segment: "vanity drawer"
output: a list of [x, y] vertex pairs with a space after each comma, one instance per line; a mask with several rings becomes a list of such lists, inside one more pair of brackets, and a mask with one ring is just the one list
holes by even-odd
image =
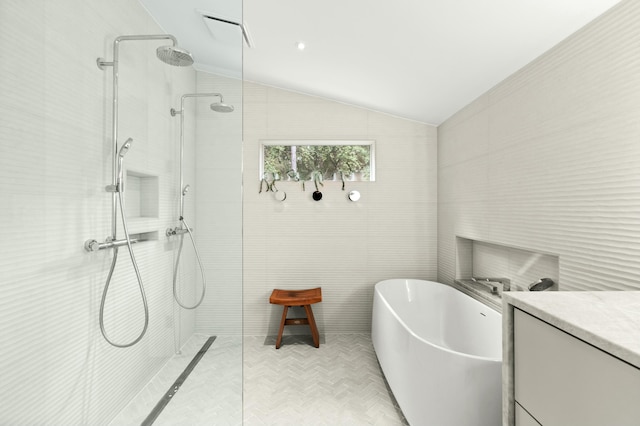
[[640, 425], [640, 370], [522, 311], [514, 309], [514, 382], [515, 400], [544, 426], [563, 426], [572, 425], [589, 426], [616, 425]]

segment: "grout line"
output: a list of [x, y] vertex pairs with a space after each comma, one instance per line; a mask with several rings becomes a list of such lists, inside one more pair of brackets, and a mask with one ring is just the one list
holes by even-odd
[[165, 394], [156, 405], [148, 416], [141, 424], [141, 426], [151, 426], [174, 396], [193, 370], [215, 340], [217, 336], [210, 336], [189, 364]]

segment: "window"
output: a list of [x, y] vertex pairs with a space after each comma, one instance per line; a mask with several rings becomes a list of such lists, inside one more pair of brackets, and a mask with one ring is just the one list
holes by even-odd
[[260, 179], [264, 178], [268, 173], [284, 181], [290, 178], [304, 180], [309, 180], [318, 174], [327, 180], [354, 180], [375, 181], [374, 154], [374, 141], [334, 140], [298, 140], [292, 141], [272, 140], [262, 142]]

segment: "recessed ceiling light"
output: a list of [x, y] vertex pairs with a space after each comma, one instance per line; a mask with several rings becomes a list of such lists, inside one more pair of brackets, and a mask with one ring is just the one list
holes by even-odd
[[301, 41], [300, 41], [296, 43], [296, 46], [298, 50], [303, 51], [305, 48], [305, 43]]

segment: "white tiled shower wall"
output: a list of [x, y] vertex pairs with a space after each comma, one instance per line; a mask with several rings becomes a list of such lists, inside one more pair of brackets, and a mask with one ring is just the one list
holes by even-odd
[[639, 290], [640, 284], [640, 124], [640, 2], [624, 1], [482, 96], [449, 119], [438, 128], [438, 272], [440, 281], [451, 283], [455, 274], [455, 236], [559, 255], [560, 290]]
[[221, 99], [206, 97], [192, 103], [197, 105], [197, 145], [195, 187], [196, 207], [196, 237], [207, 275], [207, 294], [202, 304], [196, 311], [196, 332], [212, 335], [242, 335], [242, 166], [242, 81], [206, 73], [197, 72], [197, 93], [221, 93], [225, 102], [235, 107], [232, 113], [213, 112], [209, 105]]
[[[112, 60], [113, 41], [118, 35], [163, 33], [136, 1], [124, 0], [0, 1], [0, 74], [0, 142], [0, 190], [4, 203], [0, 216], [4, 231], [0, 266], [3, 295], [0, 299], [0, 370], [2, 379], [0, 424], [106, 424], [174, 352], [173, 313], [171, 279], [175, 245], [161, 235], [165, 228], [176, 225], [178, 123], [167, 113], [181, 93], [195, 91], [195, 71], [170, 67], [155, 59], [155, 48], [162, 42], [125, 42], [121, 43], [120, 108], [120, 141], [132, 136], [134, 143], [124, 160], [127, 168], [140, 174], [158, 176], [158, 218], [131, 218], [130, 232], [158, 232], [159, 240], [134, 245], [150, 307], [150, 328], [142, 342], [130, 349], [115, 349], [103, 341], [98, 325], [99, 302], [113, 252], [85, 253], [83, 242], [92, 237], [102, 242], [110, 233], [111, 201], [103, 187], [111, 182], [111, 122], [112, 70], [98, 70], [96, 57]], [[126, 249], [122, 248], [106, 309], [107, 329], [115, 341], [124, 342], [133, 339], [143, 326], [142, 306]], [[194, 314], [182, 313], [183, 339], [194, 331]], [[193, 154], [187, 168], [193, 174]]]
[[[436, 202], [437, 198], [436, 127], [318, 98], [246, 82], [244, 86], [244, 220], [244, 331], [250, 335], [276, 334], [282, 307], [267, 303], [273, 288], [301, 288], [322, 287], [324, 301], [313, 308], [321, 334], [370, 332], [373, 285], [383, 279], [405, 277], [436, 279]], [[265, 139], [344, 139], [374, 140], [376, 152], [376, 182], [347, 182], [346, 191], [341, 191], [341, 182], [324, 182], [322, 201], [312, 201], [313, 184], [307, 183], [305, 192], [298, 182], [278, 182], [277, 187], [288, 195], [284, 202], [277, 202], [270, 192], [259, 194], [259, 164], [260, 142]], [[347, 192], [353, 189], [360, 191], [363, 197], [356, 203], [347, 200]]]

